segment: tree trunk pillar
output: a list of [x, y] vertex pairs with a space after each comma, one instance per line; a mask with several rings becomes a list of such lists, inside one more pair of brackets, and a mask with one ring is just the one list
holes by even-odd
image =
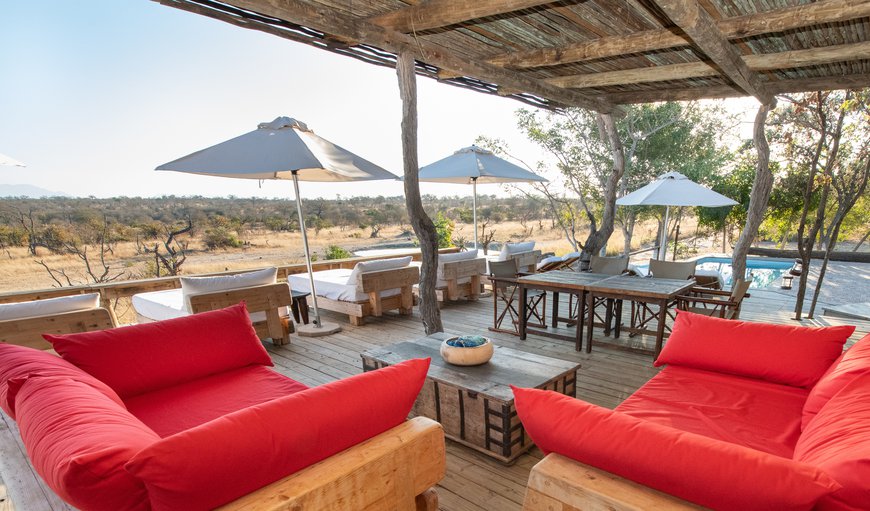
[[400, 94], [402, 101], [402, 136], [404, 179], [404, 189], [406, 200], [406, 208], [413, 228], [420, 244], [422, 263], [419, 290], [420, 300], [419, 307], [426, 334], [444, 331], [437, 302], [436, 287], [438, 256], [438, 241], [434, 224], [423, 208], [419, 185], [419, 169], [417, 147], [417, 119], [415, 61], [411, 53], [403, 52], [397, 56], [397, 71]]
[[773, 176], [769, 163], [769, 147], [765, 133], [765, 124], [769, 112], [775, 108], [777, 101], [773, 100], [768, 104], [760, 105], [754, 123], [753, 141], [756, 149], [758, 158], [755, 177], [750, 196], [746, 222], [740, 236], [735, 244], [732, 256], [732, 281], [737, 278], [745, 278], [746, 266], [746, 260], [750, 246], [757, 234], [765, 213], [773, 186]]

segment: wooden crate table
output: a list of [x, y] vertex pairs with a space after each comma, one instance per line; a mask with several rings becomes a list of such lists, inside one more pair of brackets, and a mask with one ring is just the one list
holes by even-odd
[[364, 370], [369, 371], [415, 358], [431, 357], [431, 364], [425, 383], [412, 411], [413, 415], [429, 417], [441, 423], [448, 438], [486, 454], [504, 463], [511, 463], [533, 445], [518, 418], [515, 410], [513, 394], [509, 385], [552, 390], [575, 397], [576, 387], [576, 373], [580, 366], [576, 363], [516, 350], [496, 345], [493, 357], [487, 364], [467, 367], [450, 365], [443, 361], [439, 353], [440, 344], [452, 335], [437, 333], [414, 341], [402, 342], [367, 351], [361, 355]]

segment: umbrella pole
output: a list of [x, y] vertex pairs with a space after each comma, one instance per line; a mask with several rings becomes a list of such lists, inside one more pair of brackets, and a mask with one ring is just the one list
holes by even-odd
[[311, 297], [313, 304], [313, 329], [308, 325], [298, 325], [298, 334], [305, 336], [313, 336], [328, 335], [340, 331], [340, 327], [336, 324], [330, 323], [326, 325], [322, 324], [320, 317], [311, 260], [300, 195], [297, 172], [293, 170], [292, 174], [296, 200], [297, 210], [305, 255], [306, 264], [308, 272], [311, 292]]
[[662, 231], [661, 241], [659, 249], [659, 260], [666, 260], [667, 244], [668, 229], [669, 215], [669, 206], [666, 206], [666, 209]]
[[477, 177], [472, 177], [473, 191], [473, 212], [474, 234], [474, 249], [478, 251], [478, 235], [477, 208], [477, 202], [476, 185]]

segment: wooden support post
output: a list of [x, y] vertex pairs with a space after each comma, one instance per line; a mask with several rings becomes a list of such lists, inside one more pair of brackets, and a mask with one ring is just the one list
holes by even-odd
[[434, 224], [423, 208], [419, 185], [417, 143], [416, 81], [414, 57], [410, 52], [400, 52], [397, 58], [397, 71], [400, 93], [403, 105], [402, 134], [404, 177], [404, 188], [406, 199], [406, 206], [411, 223], [420, 243], [422, 265], [421, 269], [419, 289], [420, 299], [420, 312], [427, 336], [443, 330], [436, 294], [436, 287], [438, 256], [438, 240]]

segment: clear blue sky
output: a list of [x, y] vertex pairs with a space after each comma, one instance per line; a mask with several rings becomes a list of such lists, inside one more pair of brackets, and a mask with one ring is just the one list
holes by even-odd
[[[267, 34], [241, 28], [145, 0], [0, 0], [0, 152], [27, 163], [27, 168], [0, 167], [0, 183], [30, 184], [72, 195], [119, 196], [199, 195], [292, 196], [290, 183], [234, 180], [152, 171], [158, 165], [256, 128], [257, 123], [285, 115], [303, 120], [320, 135], [392, 171], [401, 175], [400, 105], [395, 70], [367, 64]], [[489, 96], [418, 78], [419, 140], [420, 164], [425, 165], [472, 143], [479, 134], [506, 139], [517, 154], [531, 163], [545, 157], [515, 129], [514, 111], [523, 105], [513, 100]], [[302, 196], [401, 195], [401, 183], [378, 182], [331, 185], [304, 182]], [[463, 186], [423, 184], [423, 193], [470, 194]], [[482, 187], [481, 193], [495, 193], [499, 187]]]

